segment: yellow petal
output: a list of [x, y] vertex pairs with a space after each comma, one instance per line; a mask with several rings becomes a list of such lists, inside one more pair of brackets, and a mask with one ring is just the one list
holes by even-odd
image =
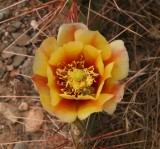
[[104, 63], [103, 63], [101, 55], [99, 55], [96, 60], [95, 67], [97, 68], [98, 72], [101, 76], [104, 74]]
[[37, 50], [34, 61], [33, 66], [33, 73], [36, 74], [40, 75], [41, 76], [46, 77], [47, 76], [47, 72], [48, 58], [47, 57], [42, 51], [38, 50]]
[[120, 80], [125, 78], [126, 77], [127, 77], [129, 69], [129, 61], [128, 54], [124, 45], [124, 42], [121, 40], [118, 40], [111, 42], [110, 45], [112, 49], [112, 61], [116, 62], [115, 63], [112, 71], [112, 77], [116, 80]]
[[40, 100], [44, 108], [44, 109], [53, 114], [53, 109], [51, 105], [50, 92], [50, 90], [48, 86], [47, 85], [47, 78], [37, 75], [34, 75], [32, 78], [32, 79], [34, 82], [39, 92], [40, 96]]
[[100, 54], [99, 55], [100, 51], [97, 50], [97, 49], [90, 45], [88, 45], [84, 47], [83, 51], [85, 62], [89, 64], [90, 65], [94, 64], [97, 58]]
[[78, 29], [75, 33], [75, 40], [78, 41], [82, 42], [84, 45], [92, 45], [93, 42], [96, 35], [97, 31], [92, 31], [79, 29], [79, 31]]
[[111, 77], [112, 69], [114, 65], [114, 62], [113, 62], [109, 64], [105, 67], [103, 75], [101, 78], [101, 80], [99, 82], [99, 86], [96, 93], [96, 98], [99, 98], [99, 96], [102, 90], [104, 83], [106, 79]]
[[48, 64], [47, 69], [47, 74], [48, 82], [48, 86], [50, 87], [54, 86], [52, 85], [55, 84], [55, 76], [54, 76], [51, 68]]
[[111, 56], [111, 52], [112, 54], [111, 50], [112, 51], [110, 46], [108, 42], [106, 41], [105, 37], [103, 37], [99, 32], [96, 34], [96, 38], [94, 40], [94, 46], [98, 49], [103, 51], [101, 53], [102, 57], [103, 61], [104, 61], [110, 58]]
[[62, 47], [57, 50], [53, 53], [52, 54], [50, 59], [49, 62], [50, 65], [56, 66], [64, 62], [68, 63], [66, 64], [73, 62], [71, 61], [79, 60], [81, 57], [81, 53], [83, 48], [83, 44], [82, 43], [77, 41], [72, 41], [74, 42], [70, 42], [66, 44]]
[[81, 23], [74, 23], [70, 24], [65, 24], [61, 25], [58, 32], [57, 41], [60, 46], [62, 46], [64, 44], [69, 42], [70, 41], [74, 41], [75, 39], [74, 35], [75, 31], [79, 29], [88, 30], [87, 26]]
[[50, 93], [49, 92], [45, 94], [45, 93], [40, 94], [40, 100], [42, 105], [45, 110], [51, 114], [53, 114], [53, 108], [51, 104]]
[[75, 121], [75, 120], [77, 117], [77, 108], [76, 101], [71, 100], [67, 100], [63, 99], [65, 100], [61, 100], [59, 104], [57, 106], [53, 107], [53, 111], [55, 116], [56, 116], [61, 120], [64, 122], [68, 122], [70, 123], [74, 121]]
[[103, 93], [101, 94], [100, 95], [96, 102], [98, 102], [96, 103], [102, 107], [106, 101], [111, 100], [109, 99], [113, 98], [114, 95], [112, 94]]
[[50, 66], [47, 66], [47, 70], [48, 84], [50, 91], [51, 101], [51, 105], [54, 106], [55, 106], [60, 102], [61, 98], [58, 93], [58, 91], [56, 87], [55, 77], [52, 72], [52, 70]]
[[116, 60], [112, 71], [112, 77], [116, 80], [121, 80], [127, 77], [128, 76], [129, 68], [129, 63], [119, 59], [119, 60], [120, 61]]
[[62, 99], [61, 97], [55, 89], [56, 88], [50, 87], [50, 92], [51, 100], [51, 104], [52, 106], [56, 106]]
[[109, 114], [112, 114], [116, 109], [117, 104], [114, 100], [110, 99], [111, 100], [106, 101], [103, 106], [103, 110]]
[[73, 41], [75, 42], [70, 42], [64, 45], [63, 47], [65, 54], [67, 62], [71, 63], [72, 61], [79, 60], [81, 57], [81, 53], [83, 48], [83, 44], [82, 43], [78, 41]]
[[53, 54], [52, 52], [52, 54], [49, 61], [49, 64], [57, 67], [57, 66], [63, 62], [65, 62], [66, 59], [64, 49], [62, 48], [57, 49]]
[[55, 37], [51, 36], [53, 37], [50, 37], [44, 40], [41, 45], [40, 47], [40, 51], [41, 50], [45, 53], [48, 58], [50, 57], [53, 52], [57, 49], [58, 49], [58, 45], [56, 40]]
[[100, 75], [102, 75], [104, 72], [104, 66], [100, 53], [101, 52], [94, 47], [90, 45], [86, 45], [83, 50], [83, 53], [85, 61], [87, 64], [87, 65], [91, 66], [94, 65], [96, 70], [97, 70]]
[[99, 96], [102, 90], [104, 83], [105, 80], [103, 79], [101, 80], [100, 81], [96, 94], [96, 99], [100, 97]]
[[60, 94], [59, 94], [62, 98], [71, 100], [75, 99], [73, 100], [90, 100], [88, 99], [92, 100], [96, 100], [96, 98], [90, 95], [86, 95], [84, 96], [80, 95], [77, 97], [74, 96], [74, 95]]
[[80, 41], [85, 45], [91, 45], [99, 50], [103, 51], [101, 53], [101, 55], [103, 60], [107, 60], [111, 55], [111, 48], [107, 41], [106, 40], [98, 31], [95, 31], [81, 30], [82, 29], [78, 30], [75, 33], [75, 39], [76, 41]]
[[114, 64], [114, 62], [109, 63], [107, 66], [106, 65], [104, 70], [103, 79], [106, 80], [108, 78], [112, 77], [112, 71]]
[[86, 101], [81, 101], [78, 106], [78, 117], [81, 121], [82, 120], [86, 118], [91, 114], [96, 112], [100, 112], [102, 110], [100, 106], [94, 102], [92, 101], [88, 101], [90, 100]]
[[83, 101], [79, 102], [78, 109], [78, 117], [81, 121], [82, 120], [86, 118], [91, 114], [93, 113], [102, 111], [102, 107], [104, 103], [113, 97], [113, 95], [111, 94], [101, 94], [97, 100], [96, 101], [86, 100], [88, 101]]
[[111, 99], [118, 103], [119, 102], [123, 99], [124, 91], [124, 87], [126, 87], [122, 84], [121, 84], [117, 81], [108, 79], [105, 83], [103, 87], [102, 93], [109, 93], [114, 95], [115, 96]]

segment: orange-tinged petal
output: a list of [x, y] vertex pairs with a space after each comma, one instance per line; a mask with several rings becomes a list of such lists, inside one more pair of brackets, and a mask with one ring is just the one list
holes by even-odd
[[65, 24], [61, 25], [61, 28], [60, 26], [57, 38], [57, 41], [60, 46], [62, 46], [64, 44], [69, 42], [70, 41], [74, 41], [75, 39], [74, 35], [75, 31], [79, 29], [88, 30], [87, 26], [81, 23], [73, 23], [71, 24]]
[[50, 91], [51, 101], [51, 105], [54, 106], [55, 106], [60, 102], [61, 98], [58, 93], [56, 86], [55, 78], [53, 74], [50, 66], [47, 66], [47, 70], [48, 84]]
[[39, 92], [49, 92], [49, 89], [47, 85], [47, 78], [45, 77], [39, 76], [41, 75], [34, 74], [32, 77], [32, 79], [36, 87]]
[[40, 96], [40, 100], [44, 108], [45, 109], [49, 112], [53, 114], [52, 112], [53, 110], [51, 103], [50, 94], [50, 90], [48, 86], [47, 85], [47, 78], [37, 75], [33, 75], [32, 79], [34, 82], [39, 92]]
[[94, 65], [96, 70], [97, 70], [100, 75], [102, 75], [104, 72], [104, 66], [100, 53], [100, 51], [96, 49], [96, 48], [90, 45], [86, 45], [83, 50], [83, 52], [84, 58], [86, 63], [90, 66]]
[[62, 98], [67, 99], [74, 100], [72, 99], [77, 100], [90, 100], [88, 99], [92, 100], [96, 100], [96, 98], [90, 95], [84, 95], [86, 96], [78, 95], [78, 97], [75, 97], [74, 95], [60, 94], [59, 94]]
[[103, 88], [102, 93], [107, 93], [114, 94], [113, 100], [116, 102], [120, 102], [123, 98], [124, 92], [124, 86], [125, 88], [124, 84], [120, 84], [118, 81], [112, 80], [107, 80], [104, 85]]
[[63, 62], [65, 62], [66, 59], [64, 49], [62, 48], [57, 49], [54, 53], [53, 52], [50, 58], [49, 63], [50, 65], [57, 66]]
[[71, 63], [71, 62], [75, 60], [79, 60], [80, 56], [81, 58], [81, 53], [83, 48], [83, 44], [81, 42], [77, 41], [72, 41], [74, 42], [70, 42], [64, 45], [63, 47], [67, 61]]
[[87, 101], [81, 101], [78, 106], [78, 117], [81, 121], [82, 120], [86, 118], [91, 114], [96, 112], [100, 112], [102, 109], [99, 105], [94, 102], [93, 102], [89, 100]]
[[106, 91], [110, 92], [114, 86], [114, 85], [118, 83], [118, 81], [113, 79], [112, 77], [108, 79], [105, 81], [104, 87], [102, 91], [103, 92], [108, 92]]
[[91, 114], [93, 113], [102, 111], [102, 107], [104, 103], [113, 97], [113, 95], [111, 94], [101, 94], [97, 100], [96, 101], [86, 100], [88, 101], [83, 101], [79, 102], [78, 109], [78, 117], [81, 121], [82, 120], [86, 118]]
[[99, 86], [97, 90], [96, 97], [97, 98], [99, 98], [99, 96], [102, 90], [104, 83], [106, 79], [111, 77], [112, 75], [111, 76], [113, 65], [114, 67], [114, 62], [113, 62], [109, 64], [105, 67], [103, 75], [101, 78]]
[[124, 91], [124, 85], [122, 84], [116, 83], [112, 88], [110, 91], [111, 92], [115, 95], [113, 99], [117, 102], [119, 102], [123, 99]]
[[84, 47], [83, 51], [85, 62], [90, 64], [91, 65], [95, 63], [97, 58], [100, 54], [99, 55], [100, 51], [99, 51], [94, 47], [90, 45], [88, 45]]
[[117, 104], [114, 100], [110, 99], [111, 100], [106, 101], [103, 106], [103, 110], [109, 114], [113, 114], [113, 113], [116, 109]]
[[81, 53], [83, 48], [83, 44], [82, 43], [77, 41], [72, 41], [74, 42], [70, 42], [66, 44], [64, 44], [64, 46], [60, 48], [53, 53], [52, 54], [50, 59], [49, 62], [50, 65], [57, 66], [59, 64], [67, 61], [67, 63], [71, 63], [72, 61], [79, 60], [80, 57], [81, 59]]
[[105, 102], [103, 106], [103, 110], [109, 114], [112, 114], [115, 110], [118, 103], [119, 102], [120, 102], [123, 97], [124, 91], [124, 85], [119, 84], [119, 82], [111, 81], [106, 81], [104, 85], [104, 88], [102, 92], [105, 93], [109, 93], [114, 95], [111, 99]]
[[111, 48], [107, 41], [106, 40], [98, 31], [95, 31], [81, 30], [82, 29], [78, 30], [75, 33], [75, 39], [76, 41], [80, 41], [85, 45], [91, 45], [99, 50], [103, 51], [101, 53], [101, 55], [103, 60], [107, 60], [111, 55]]
[[116, 62], [115, 63], [112, 71], [112, 77], [116, 80], [120, 80], [125, 78], [126, 77], [127, 77], [129, 69], [129, 61], [128, 54], [124, 45], [124, 42], [121, 40], [118, 40], [111, 42], [110, 45], [112, 49], [113, 53], [112, 54], [112, 61]]
[[36, 53], [33, 65], [33, 70], [34, 74], [37, 74], [41, 76], [46, 77], [47, 75], [47, 71], [48, 59], [46, 55], [40, 50], [38, 49]]
[[44, 40], [41, 45], [40, 48], [40, 50], [44, 52], [48, 58], [50, 57], [53, 52], [57, 49], [58, 49], [58, 45], [56, 40], [55, 37], [51, 36], [53, 37], [50, 37]]
[[100, 95], [96, 102], [98, 102], [96, 103], [102, 107], [105, 102], [111, 99], [114, 95], [112, 94], [103, 93], [101, 94]]
[[116, 102], [120, 102], [123, 98], [124, 92], [124, 85], [119, 85], [115, 88], [115, 92], [116, 94], [114, 98], [116, 101]]
[[76, 101], [70, 100], [61, 100], [57, 106], [53, 107], [53, 113], [61, 120], [65, 122], [69, 122], [70, 123], [74, 121], [77, 117], [77, 105]]

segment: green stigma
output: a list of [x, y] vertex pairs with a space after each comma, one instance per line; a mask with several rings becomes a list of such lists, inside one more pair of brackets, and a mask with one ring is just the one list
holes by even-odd
[[83, 71], [79, 69], [76, 69], [73, 71], [74, 75], [74, 80], [78, 82], [82, 81], [84, 74], [84, 72]]

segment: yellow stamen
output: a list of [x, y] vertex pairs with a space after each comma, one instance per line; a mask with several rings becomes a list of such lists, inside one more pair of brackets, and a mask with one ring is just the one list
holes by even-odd
[[[58, 84], [62, 86], [62, 88], [61, 90], [66, 94], [71, 95], [75, 95], [77, 97], [79, 95], [83, 95], [89, 94], [87, 95], [93, 94], [93, 88], [92, 86], [94, 82], [96, 82], [95, 78], [99, 75], [98, 74], [94, 72], [94, 68], [95, 67], [91, 66], [87, 68], [84, 67], [84, 61], [80, 61], [76, 62], [74, 61], [70, 64], [69, 64], [63, 68], [57, 68], [56, 73], [58, 77], [59, 81]], [[85, 94], [84, 93], [85, 91]]]

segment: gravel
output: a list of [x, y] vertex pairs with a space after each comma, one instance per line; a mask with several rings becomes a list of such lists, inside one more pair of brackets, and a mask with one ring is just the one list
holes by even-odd
[[15, 21], [13, 22], [12, 22], [11, 26], [12, 26], [18, 29], [21, 28], [22, 24], [22, 22], [20, 21]]
[[[25, 60], [24, 64], [20, 66], [21, 73], [28, 76], [32, 76], [33, 72], [32, 68], [33, 62], [34, 59], [32, 58], [27, 58], [29, 59]], [[26, 70], [26, 68], [27, 68], [27, 69]]]
[[26, 146], [22, 143], [19, 143], [15, 144], [15, 145], [13, 149], [26, 149]]
[[4, 75], [7, 70], [7, 68], [5, 64], [1, 61], [0, 62], [0, 79], [2, 79]]
[[[26, 57], [25, 56], [15, 55], [13, 58], [13, 65], [14, 67], [18, 67], [23, 61], [24, 63], [24, 61]], [[28, 53], [26, 48], [24, 47], [20, 48], [22, 47], [16, 47], [14, 51], [16, 53], [27, 55], [27, 53]]]
[[0, 11], [0, 21], [4, 19], [7, 19], [9, 16], [10, 12], [7, 8], [6, 10]]
[[17, 108], [16, 107], [16, 106], [6, 103], [2, 102], [0, 104], [0, 114], [2, 114], [5, 118], [9, 120], [13, 123], [15, 123], [18, 119], [19, 115], [20, 117], [20, 113], [19, 113]]
[[[17, 33], [12, 33], [12, 36], [14, 38], [14, 40], [17, 40], [16, 42], [16, 45], [18, 45], [18, 46], [26, 46], [29, 40], [30, 40], [30, 37], [28, 35], [25, 34], [25, 35], [22, 36], [19, 40], [18, 38], [24, 33], [18, 32]], [[17, 39], [18, 39], [18, 40]]]

